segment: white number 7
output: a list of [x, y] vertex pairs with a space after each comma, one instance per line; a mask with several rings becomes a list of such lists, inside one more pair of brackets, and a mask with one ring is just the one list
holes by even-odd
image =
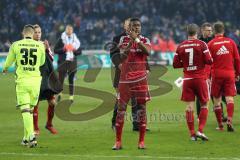
[[189, 66], [192, 66], [193, 64], [193, 57], [194, 51], [193, 53], [193, 48], [187, 48], [189, 49], [185, 49], [185, 52], [189, 53]]

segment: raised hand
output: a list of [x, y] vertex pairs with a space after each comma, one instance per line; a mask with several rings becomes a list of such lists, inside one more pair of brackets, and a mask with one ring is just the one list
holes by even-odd
[[66, 44], [64, 47], [64, 49], [68, 52], [70, 52], [74, 50], [74, 46], [73, 48], [72, 44]]
[[44, 44], [46, 49], [49, 49], [50, 47], [49, 42], [46, 40], [44, 40]]

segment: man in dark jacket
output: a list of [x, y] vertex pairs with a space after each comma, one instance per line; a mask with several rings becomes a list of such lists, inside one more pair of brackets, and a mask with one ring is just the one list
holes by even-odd
[[201, 27], [201, 33], [202, 33], [199, 39], [205, 42], [206, 43], [207, 43], [213, 39], [213, 37], [212, 33], [213, 35], [212, 26], [210, 23], [206, 22], [207, 23], [203, 23]]
[[[66, 28], [65, 32], [62, 33], [60, 38], [58, 40], [54, 48], [54, 53], [58, 54], [58, 67], [59, 79], [61, 83], [62, 87], [63, 85], [66, 74], [68, 74], [69, 86], [69, 95], [70, 95], [69, 99], [73, 102], [74, 90], [74, 77], [77, 72], [77, 56], [81, 54], [80, 42], [75, 33], [73, 33], [73, 28], [71, 25], [67, 25]], [[59, 94], [58, 99], [59, 102], [61, 98], [61, 94]]]
[[[62, 90], [62, 86], [61, 88], [60, 82], [54, 72], [54, 69], [52, 63], [54, 57], [52, 52], [49, 46], [48, 41], [45, 40], [43, 43], [44, 43], [46, 50], [46, 58], [45, 63], [40, 69], [42, 77], [41, 86], [40, 90], [39, 101], [47, 100], [48, 104], [48, 112], [47, 116], [48, 116], [46, 125], [45, 127], [53, 134], [57, 134], [57, 130], [53, 127], [52, 121], [54, 116], [54, 109], [56, 104], [54, 95], [60, 93]], [[38, 110], [39, 102], [38, 103], [34, 108], [33, 113], [34, 132], [37, 135], [41, 134], [38, 126]], [[34, 25], [34, 40], [39, 41], [41, 41], [41, 36], [42, 34], [41, 29], [39, 25]]]
[[[212, 26], [211, 24], [206, 22], [207, 23], [203, 23], [201, 27], [201, 37], [200, 35], [199, 40], [201, 40], [205, 42], [206, 44], [213, 39]], [[196, 103], [197, 113], [198, 118], [199, 116], [201, 107], [200, 104], [199, 100], [197, 97]], [[209, 68], [210, 70], [210, 67]]]
[[[123, 25], [124, 31], [124, 32], [119, 35], [115, 36], [113, 39], [113, 45], [111, 49], [110, 50], [110, 57], [115, 67], [115, 72], [113, 82], [113, 87], [115, 88], [117, 97], [116, 102], [114, 108], [112, 120], [112, 129], [116, 130], [115, 129], [115, 126], [117, 113], [118, 103], [118, 96], [119, 92], [118, 87], [120, 76], [121, 71], [118, 66], [119, 66], [121, 62], [120, 51], [118, 47], [119, 42], [122, 36], [126, 36], [128, 33], [130, 18], [129, 18], [125, 20]], [[132, 117], [133, 123], [132, 121], [133, 127], [133, 131], [138, 131], [139, 129], [138, 125], [137, 114], [139, 107], [136, 106], [136, 101], [134, 97], [131, 98], [132, 112]], [[151, 70], [147, 62], [147, 64], [147, 70]], [[149, 131], [148, 127], [146, 130]]]
[[[200, 37], [198, 38], [201, 40], [205, 42], [206, 43], [210, 42], [213, 38], [213, 36], [212, 25], [210, 23], [206, 22], [202, 24], [201, 29], [201, 33], [202, 33]], [[197, 116], [199, 116], [200, 112], [200, 107], [201, 109], [200, 104], [198, 97], [196, 102], [197, 112]], [[225, 118], [224, 116], [224, 112], [222, 112], [222, 118], [225, 123], [227, 120], [226, 116]], [[226, 105], [226, 101], [224, 95], [222, 98], [222, 100]], [[221, 102], [221, 106], [223, 109], [223, 105]], [[210, 70], [211, 73], [211, 67], [209, 68]]]

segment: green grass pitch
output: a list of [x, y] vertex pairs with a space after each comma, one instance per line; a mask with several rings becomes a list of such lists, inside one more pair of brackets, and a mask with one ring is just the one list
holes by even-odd
[[[216, 122], [214, 114], [212, 111], [212, 105], [210, 105], [208, 120], [205, 130], [206, 135], [209, 137], [210, 141], [206, 142], [199, 141], [195, 142], [190, 141], [185, 120], [182, 118], [185, 112], [185, 105], [179, 99], [181, 94], [179, 89], [174, 86], [174, 80], [183, 74], [181, 70], [174, 70], [169, 67], [167, 73], [159, 79], [172, 83], [174, 90], [164, 95], [155, 97], [148, 103], [148, 127], [152, 130], [146, 136], [146, 150], [137, 150], [138, 133], [132, 131], [132, 126], [128, 116], [128, 120], [125, 123], [123, 137], [123, 150], [117, 151], [112, 151], [111, 148], [114, 143], [115, 135], [111, 128], [111, 121], [112, 111], [98, 118], [89, 121], [79, 122], [64, 121], [55, 116], [54, 123], [60, 134], [52, 135], [44, 128], [46, 121], [46, 114], [47, 106], [46, 102], [41, 102], [39, 110], [39, 125], [41, 129], [37, 148], [31, 149], [20, 145], [23, 133], [23, 127], [21, 115], [15, 107], [15, 87], [13, 74], [0, 75], [0, 82], [1, 86], [0, 93], [1, 97], [0, 114], [0, 160], [25, 160], [29, 159], [34, 160], [80, 160], [136, 160], [147, 159], [151, 160], [158, 159], [191, 159], [214, 159], [218, 160], [225, 159], [240, 159], [239, 153], [240, 139], [240, 132], [239, 95], [235, 99], [234, 125], [237, 132], [231, 133], [225, 132], [219, 132], [215, 130], [216, 126]], [[87, 83], [82, 80], [85, 72], [84, 70], [78, 71], [76, 85], [92, 88], [109, 92], [115, 94], [111, 84], [110, 69], [103, 69], [98, 76], [96, 81], [92, 83]], [[96, 99], [82, 96], [75, 96], [74, 104], [71, 107], [71, 111], [76, 113], [89, 111], [102, 102]], [[172, 115], [179, 116], [178, 120], [171, 118]], [[153, 114], [157, 115], [156, 119], [149, 118]], [[130, 107], [128, 107], [128, 115], [130, 114]], [[197, 123], [195, 120], [195, 128]]]

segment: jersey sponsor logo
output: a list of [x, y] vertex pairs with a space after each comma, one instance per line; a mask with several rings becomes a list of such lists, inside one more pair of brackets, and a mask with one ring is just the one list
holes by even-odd
[[192, 71], [197, 70], [197, 66], [189, 66], [188, 68], [187, 66], [187, 71]]
[[225, 46], [223, 45], [217, 52], [216, 54], [219, 55], [229, 54], [229, 52]]
[[140, 49], [136, 49], [132, 48], [131, 50], [130, 48], [130, 52], [134, 53], [138, 53], [143, 51]]

